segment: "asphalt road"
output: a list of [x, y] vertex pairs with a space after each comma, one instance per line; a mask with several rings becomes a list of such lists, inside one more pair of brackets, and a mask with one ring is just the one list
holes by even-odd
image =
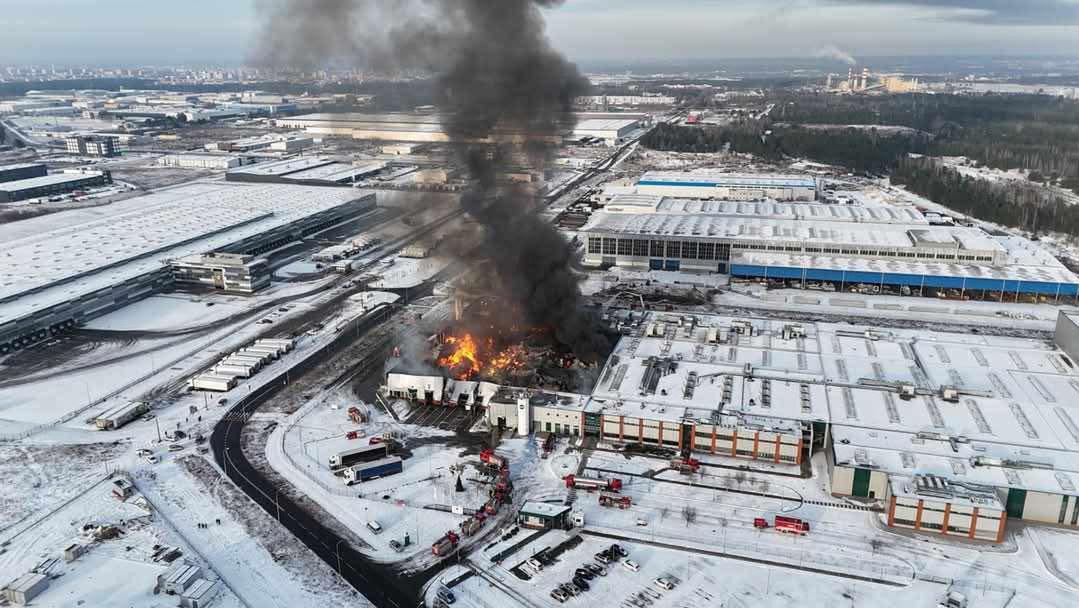
[[357, 321], [357, 327], [345, 332], [333, 343], [252, 394], [236, 402], [211, 434], [210, 443], [216, 461], [235, 484], [272, 516], [376, 606], [380, 608], [404, 608], [418, 605], [420, 585], [414, 580], [401, 576], [386, 566], [371, 562], [350, 546], [347, 540], [341, 538], [284, 495], [250, 463], [242, 449], [242, 432], [247, 420], [258, 408], [287, 384], [288, 376], [302, 374], [332, 355], [343, 345], [354, 340], [357, 332], [365, 332], [384, 320], [393, 311], [393, 307], [386, 306]]

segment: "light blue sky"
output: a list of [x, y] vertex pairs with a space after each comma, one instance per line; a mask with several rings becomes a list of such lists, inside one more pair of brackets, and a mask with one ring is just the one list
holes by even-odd
[[[553, 43], [575, 60], [604, 59], [657, 59], [747, 57], [804, 57], [834, 46], [856, 55], [1013, 54], [1079, 55], [1079, 4], [1074, 0], [568, 0], [564, 6], [547, 12]], [[171, 64], [212, 60], [240, 64], [247, 58], [259, 31], [256, 5], [276, 0], [0, 0], [0, 64], [25, 62]]]

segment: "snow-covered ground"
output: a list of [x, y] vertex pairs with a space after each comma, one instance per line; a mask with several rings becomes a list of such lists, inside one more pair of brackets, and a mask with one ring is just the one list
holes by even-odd
[[[141, 507], [138, 495], [121, 502], [111, 495], [112, 481], [103, 479], [58, 509], [48, 513], [31, 528], [25, 529], [17, 526], [0, 534], [0, 541], [7, 551], [0, 553], [0, 585], [35, 568], [52, 578], [50, 587], [31, 604], [43, 607], [96, 606], [125, 606], [133, 608], [153, 608], [176, 605], [176, 599], [153, 593], [157, 575], [165, 570], [168, 564], [153, 558], [155, 546], [162, 545], [179, 548], [183, 553], [183, 559], [206, 568], [209, 564], [200, 559], [195, 549], [180, 536], [152, 509]], [[121, 533], [113, 540], [93, 540], [82, 534], [83, 525], [115, 525]], [[227, 589], [214, 601], [217, 608], [232, 608], [246, 605]], [[63, 550], [74, 543], [84, 545], [85, 553], [74, 562], [64, 563]], [[212, 570], [203, 576], [209, 580], [220, 580]]]
[[[812, 459], [813, 478], [797, 477], [797, 467], [750, 464], [750, 470], [739, 470], [747, 461], [709, 455], [701, 472], [689, 476], [666, 470], [665, 458], [614, 453], [602, 443], [599, 450], [579, 452], [575, 440], [560, 439], [553, 455], [542, 460], [531, 439], [514, 439], [499, 446], [499, 452], [511, 458], [514, 483], [524, 498], [560, 502], [568, 493], [560, 478], [583, 463], [585, 475], [622, 478], [623, 492], [634, 504], [627, 510], [599, 506], [595, 494], [576, 490], [573, 508], [584, 516], [584, 528], [536, 535], [528, 530], [507, 541], [494, 542], [469, 557], [462, 567], [445, 570], [426, 591], [430, 606], [441, 583], [452, 583], [458, 605], [491, 607], [512, 605], [557, 606], [549, 592], [572, 578], [572, 572], [612, 542], [621, 543], [640, 566], [639, 573], [611, 565], [606, 576], [594, 579], [580, 600], [627, 606], [626, 600], [650, 586], [656, 591], [650, 599], [655, 607], [833, 605], [868, 606], [932, 606], [951, 588], [977, 599], [977, 606], [1063, 606], [1079, 591], [1071, 577], [1079, 568], [1067, 549], [1079, 534], [1038, 528], [1035, 543], [1023, 533], [1002, 547], [900, 533], [884, 528], [879, 514], [855, 507], [828, 494], [823, 453]], [[512, 571], [537, 552], [556, 545], [578, 533], [584, 542], [526, 581]], [[802, 538], [754, 528], [754, 517], [770, 519], [778, 513], [798, 517], [811, 523], [811, 533]], [[659, 575], [677, 580], [674, 591], [661, 591], [651, 583]], [[492, 559], [522, 540], [526, 543], [497, 564]]]
[[[454, 435], [453, 431], [397, 423], [376, 404], [361, 404], [345, 389], [318, 395], [276, 428], [267, 442], [267, 457], [273, 468], [334, 516], [369, 545], [363, 552], [381, 561], [392, 561], [429, 555], [432, 542], [464, 521], [463, 515], [429, 509], [430, 505], [478, 509], [487, 499], [487, 485], [475, 480], [480, 477], [477, 468], [468, 463], [478, 463], [476, 456], [462, 457], [463, 448], [446, 445]], [[343, 450], [365, 445], [373, 438], [388, 432], [400, 435], [410, 454], [404, 461], [402, 473], [348, 486], [329, 469], [329, 456]], [[347, 416], [348, 407], [358, 405], [369, 414], [369, 421], [356, 425]], [[406, 533], [414, 545], [403, 554], [396, 552], [387, 545], [391, 539], [403, 543]], [[377, 535], [366, 526], [369, 521], [377, 521], [384, 530]], [[458, 472], [462, 471], [463, 492], [454, 491]], [[355, 431], [360, 436], [350, 441], [346, 434]]]

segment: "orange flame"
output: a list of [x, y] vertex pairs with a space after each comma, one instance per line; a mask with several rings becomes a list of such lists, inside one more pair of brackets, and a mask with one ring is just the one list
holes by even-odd
[[489, 338], [479, 345], [470, 333], [462, 336], [450, 336], [444, 339], [444, 344], [453, 346], [453, 352], [438, 359], [439, 365], [452, 371], [458, 379], [470, 379], [485, 370], [487, 374], [497, 374], [504, 371], [524, 368], [527, 355], [525, 348], [519, 345], [511, 346], [500, 352], [496, 352], [494, 339]]
[[476, 343], [471, 334], [466, 334], [462, 337], [450, 336], [445, 339], [445, 344], [455, 345], [455, 349], [451, 354], [439, 359], [439, 365], [456, 370], [461, 378], [467, 378], [473, 376], [481, 370]]

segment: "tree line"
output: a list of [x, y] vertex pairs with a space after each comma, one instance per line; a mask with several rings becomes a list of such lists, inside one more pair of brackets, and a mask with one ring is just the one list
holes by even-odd
[[903, 159], [898, 163], [890, 179], [893, 184], [903, 186], [912, 192], [959, 212], [989, 222], [1015, 227], [1035, 233], [1049, 231], [1063, 232], [1072, 235], [1079, 235], [1079, 206], [1073, 205], [1037, 184], [1014, 180], [998, 182], [967, 176], [932, 157], [912, 157]]
[[853, 129], [823, 130], [794, 127], [769, 129], [766, 123], [749, 121], [719, 127], [688, 127], [663, 123], [658, 125], [642, 138], [641, 144], [653, 150], [701, 153], [713, 153], [723, 151], [752, 154], [770, 160], [779, 160], [785, 157], [808, 158], [818, 162], [842, 166], [856, 172], [889, 173], [900, 159], [911, 153], [927, 153], [929, 137], [900, 133], [884, 133], [874, 130]]

